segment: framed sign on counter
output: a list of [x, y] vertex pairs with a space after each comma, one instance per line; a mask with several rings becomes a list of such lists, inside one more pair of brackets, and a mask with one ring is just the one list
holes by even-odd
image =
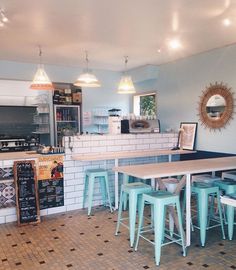
[[39, 157], [38, 162], [38, 188], [39, 200], [40, 210], [45, 209], [62, 206], [64, 206], [64, 195], [63, 162], [63, 155], [47, 155]]
[[36, 223], [40, 222], [40, 217], [38, 197], [37, 187], [36, 180], [36, 176], [35, 161], [30, 161], [14, 161], [14, 176], [16, 195], [16, 203], [17, 209], [18, 225], [23, 225], [31, 223]]
[[178, 145], [180, 149], [189, 150], [194, 150], [196, 137], [197, 127], [198, 123], [196, 122], [181, 122], [179, 132]]

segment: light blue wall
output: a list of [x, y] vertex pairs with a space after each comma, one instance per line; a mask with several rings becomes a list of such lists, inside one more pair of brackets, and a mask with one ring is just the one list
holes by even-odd
[[[82, 109], [84, 113], [85, 112], [92, 111], [93, 108], [97, 106], [102, 107], [102, 106], [120, 108], [123, 114], [127, 114], [129, 111], [129, 97], [125, 95], [120, 95], [116, 93], [116, 90], [121, 76], [120, 72], [115, 72], [104, 70], [93, 70], [93, 72], [98, 78], [102, 84], [102, 88], [83, 88], [83, 105]], [[37, 65], [33, 64], [13, 62], [7, 61], [0, 61], [0, 79], [4, 79], [21, 80], [31, 81], [37, 69]], [[69, 82], [73, 83], [82, 71], [82, 69], [80, 68], [59, 66], [45, 65], [45, 69], [50, 79], [55, 82]], [[85, 127], [85, 132], [88, 128], [91, 132], [93, 129]], [[6, 88], [5, 93], [0, 93], [0, 94], [6, 94], [7, 90]]]
[[[138, 93], [147, 92], [157, 90], [158, 94], [158, 118], [160, 118], [162, 129], [171, 128], [177, 131], [181, 122], [190, 121], [199, 121], [198, 116], [198, 102], [203, 90], [211, 83], [222, 82], [231, 87], [236, 94], [236, 63], [235, 59], [236, 51], [236, 46], [229, 46], [166, 64], [159, 66], [146, 66], [130, 71], [133, 78]], [[102, 87], [97, 89], [83, 89], [83, 111], [90, 111], [97, 106], [114, 107], [121, 108], [124, 115], [125, 114], [132, 111], [132, 96], [120, 95], [116, 94], [116, 89], [120, 79], [121, 74], [118, 72], [99, 70], [93, 70], [102, 83]], [[227, 127], [219, 131], [211, 131], [205, 128], [199, 123], [197, 135], [197, 149], [202, 150], [216, 151], [232, 153], [236, 153], [235, 132], [236, 134], [236, 119], [233, 119]], [[0, 61], [0, 78], [31, 80], [37, 65]], [[73, 82], [82, 71], [81, 69], [77, 68], [54, 66], [44, 66], [50, 78], [54, 81], [69, 82]]]
[[[235, 59], [236, 51], [236, 46], [229, 46], [229, 47], [218, 49], [181, 60], [160, 66], [160, 71], [157, 83], [157, 88], [159, 92], [159, 116], [164, 127], [165, 128], [171, 127], [177, 130], [181, 121], [191, 121], [198, 122], [198, 102], [203, 90], [211, 83], [222, 82], [230, 86], [236, 95], [236, 78], [235, 74], [236, 70], [236, 63]], [[213, 131], [204, 128], [199, 121], [197, 136], [197, 149], [202, 150], [217, 151], [221, 152], [236, 153], [236, 143], [235, 139], [236, 127], [236, 119], [233, 119], [225, 129]]]

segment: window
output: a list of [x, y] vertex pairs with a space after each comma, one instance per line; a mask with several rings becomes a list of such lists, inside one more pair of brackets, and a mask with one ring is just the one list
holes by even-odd
[[135, 95], [133, 101], [133, 113], [138, 116], [156, 115], [157, 108], [156, 103], [157, 105], [156, 98], [156, 93], [154, 92], [150, 93], [143, 94], [137, 95]]

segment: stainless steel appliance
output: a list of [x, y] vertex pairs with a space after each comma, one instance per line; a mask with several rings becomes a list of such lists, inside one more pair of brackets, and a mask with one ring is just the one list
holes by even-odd
[[10, 136], [0, 135], [0, 152], [5, 152], [24, 151], [37, 150], [39, 143], [39, 138], [30, 136], [31, 137], [24, 137]]
[[159, 133], [160, 131], [160, 123], [159, 119], [147, 120], [139, 120], [135, 119], [137, 120], [129, 120], [129, 132], [132, 133], [146, 133], [155, 132]]

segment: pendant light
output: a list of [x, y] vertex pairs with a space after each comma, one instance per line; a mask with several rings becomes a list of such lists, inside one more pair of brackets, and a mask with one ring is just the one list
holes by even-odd
[[43, 66], [41, 59], [42, 57], [42, 53], [41, 46], [39, 46], [39, 54], [40, 62], [37, 70], [35, 74], [32, 82], [30, 86], [30, 89], [37, 90], [54, 90], [53, 85], [46, 73]]
[[86, 59], [85, 57], [86, 63], [86, 68], [85, 72], [81, 74], [75, 82], [74, 84], [75, 86], [84, 87], [100, 87], [101, 85], [100, 83], [94, 74], [92, 74], [88, 67], [89, 60], [88, 59], [88, 53], [86, 50], [85, 53]]
[[125, 56], [125, 68], [123, 76], [122, 76], [119, 84], [117, 93], [122, 94], [132, 94], [136, 92], [135, 90], [131, 76], [128, 76], [127, 74], [127, 70], [128, 56]]

